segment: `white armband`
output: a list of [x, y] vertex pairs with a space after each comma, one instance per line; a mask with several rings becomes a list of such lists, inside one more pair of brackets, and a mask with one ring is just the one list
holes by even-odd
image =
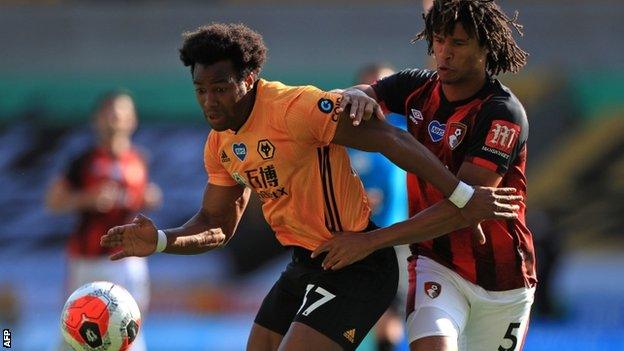
[[155, 251], [156, 253], [161, 252], [162, 252], [166, 249], [167, 245], [167, 237], [166, 233], [162, 230], [158, 230], [157, 233], [157, 246]]
[[457, 207], [461, 209], [467, 204], [472, 197], [475, 191], [473, 187], [461, 181], [460, 181], [455, 189], [448, 199]]

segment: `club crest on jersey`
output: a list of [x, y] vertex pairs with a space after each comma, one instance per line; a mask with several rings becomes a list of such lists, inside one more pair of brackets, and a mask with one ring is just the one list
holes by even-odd
[[245, 144], [241, 142], [242, 143], [236, 143], [232, 145], [232, 148], [233, 152], [240, 161], [244, 160], [247, 154], [247, 148]]
[[439, 296], [441, 292], [441, 286], [439, 283], [433, 282], [425, 282], [424, 285], [424, 290], [426, 295], [433, 299]]
[[222, 163], [226, 163], [231, 161], [227, 154], [226, 154], [225, 150], [222, 150], [220, 157]]
[[325, 98], [321, 98], [320, 100], [319, 98], [318, 104], [317, 104], [320, 111], [324, 113], [329, 113], [333, 110], [334, 104], [332, 100]]
[[441, 124], [438, 120], [434, 120], [429, 123], [428, 128], [428, 132], [430, 137], [432, 141], [436, 143], [442, 140], [444, 136], [445, 130], [445, 124]]
[[415, 124], [418, 124], [418, 121], [423, 121], [423, 116], [420, 110], [418, 110], [413, 108], [411, 109], [411, 113], [409, 116], [410, 120]]
[[462, 123], [454, 122], [449, 125], [448, 144], [451, 150], [454, 150], [463, 140], [467, 130], [467, 126]]
[[274, 155], [275, 151], [275, 146], [267, 139], [262, 139], [264, 140], [259, 140], [257, 148], [257, 151], [261, 157], [265, 160], [272, 159]]

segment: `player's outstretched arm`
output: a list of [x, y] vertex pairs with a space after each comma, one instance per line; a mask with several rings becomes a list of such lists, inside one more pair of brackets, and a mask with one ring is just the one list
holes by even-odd
[[167, 236], [167, 247], [163, 252], [177, 254], [191, 254], [202, 253], [223, 246], [232, 238], [246, 208], [250, 197], [250, 189], [239, 185], [229, 186], [220, 186], [212, 184], [207, 184], [203, 198], [202, 207], [195, 216], [180, 227], [164, 230]]
[[[353, 126], [346, 112], [339, 114], [338, 125], [332, 142], [338, 144], [365, 151], [381, 153], [391, 161], [403, 169], [416, 175], [422, 179], [432, 184], [448, 198], [454, 193], [456, 189], [475, 191], [472, 195], [468, 194], [466, 201], [462, 206], [456, 205], [463, 208], [462, 215], [474, 226], [492, 214], [497, 206], [491, 201], [493, 188], [476, 187], [472, 189], [464, 184], [443, 165], [440, 160], [423, 145], [407, 132], [377, 119], [372, 119], [359, 126]], [[478, 232], [482, 235], [481, 230], [475, 227]], [[490, 211], [484, 213], [484, 208]]]
[[[471, 225], [459, 212], [460, 210], [447, 200], [443, 200], [420, 212], [416, 215], [408, 219], [385, 228], [378, 229], [365, 234], [359, 233], [335, 233], [332, 239], [322, 244], [313, 252], [312, 257], [316, 257], [323, 252], [328, 252], [322, 264], [325, 269], [337, 270], [364, 258], [374, 251], [381, 248], [424, 241], [432, 239], [461, 228]], [[514, 190], [507, 188], [492, 188], [493, 201], [497, 203], [497, 210], [487, 217], [493, 219], [510, 219], [518, 217], [516, 213], [518, 206], [513, 204], [519, 196], [513, 195]]]
[[460, 181], [423, 145], [407, 132], [377, 119], [372, 119], [357, 127], [352, 125], [346, 113], [341, 113], [339, 117], [338, 125], [332, 142], [338, 144], [370, 152], [378, 152], [382, 154], [398, 166], [407, 171], [413, 173], [438, 188], [446, 197], [450, 196]]
[[199, 254], [223, 246], [233, 235], [247, 205], [250, 193], [249, 189], [237, 185], [233, 186], [220, 186], [207, 184], [204, 193], [201, 209], [188, 221], [179, 228], [165, 229], [160, 235], [151, 220], [143, 216], [139, 216], [132, 223], [112, 228], [101, 238], [101, 245], [107, 247], [120, 247], [121, 250], [110, 257], [114, 260], [130, 256], [147, 256], [157, 251], [162, 251], [173, 254]]

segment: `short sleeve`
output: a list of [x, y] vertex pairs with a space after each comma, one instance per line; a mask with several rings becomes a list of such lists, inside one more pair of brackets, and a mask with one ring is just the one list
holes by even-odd
[[491, 170], [504, 175], [514, 162], [526, 143], [528, 136], [528, 121], [524, 110], [519, 102], [502, 101], [494, 99], [485, 104], [477, 117], [475, 126], [466, 144], [466, 161]]
[[379, 102], [383, 103], [390, 112], [401, 114], [405, 114], [405, 101], [413, 92], [423, 85], [434, 75], [434, 71], [417, 69], [408, 69], [396, 73], [380, 80], [371, 85], [377, 96]]
[[208, 183], [221, 186], [232, 186], [237, 184], [236, 182], [222, 165], [218, 156], [219, 151], [218, 146], [218, 140], [217, 136], [214, 132], [210, 132], [204, 150], [204, 163], [206, 171], [208, 175]]
[[301, 142], [318, 146], [328, 145], [334, 137], [338, 120], [338, 114], [335, 112], [341, 100], [341, 95], [322, 91], [314, 87], [305, 87], [299, 96], [295, 98], [286, 110], [285, 119], [286, 126], [293, 139]]

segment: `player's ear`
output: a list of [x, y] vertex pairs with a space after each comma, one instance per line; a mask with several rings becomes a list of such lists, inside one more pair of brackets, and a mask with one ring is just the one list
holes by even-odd
[[482, 58], [480, 58], [480, 61], [486, 61], [488, 56], [489, 56], [490, 52], [489, 48], [485, 45], [480, 46], [480, 47]]
[[254, 84], [257, 79], [257, 72], [253, 71], [252, 70], [244, 79], [244, 83], [247, 89], [248, 90], [252, 89]]

